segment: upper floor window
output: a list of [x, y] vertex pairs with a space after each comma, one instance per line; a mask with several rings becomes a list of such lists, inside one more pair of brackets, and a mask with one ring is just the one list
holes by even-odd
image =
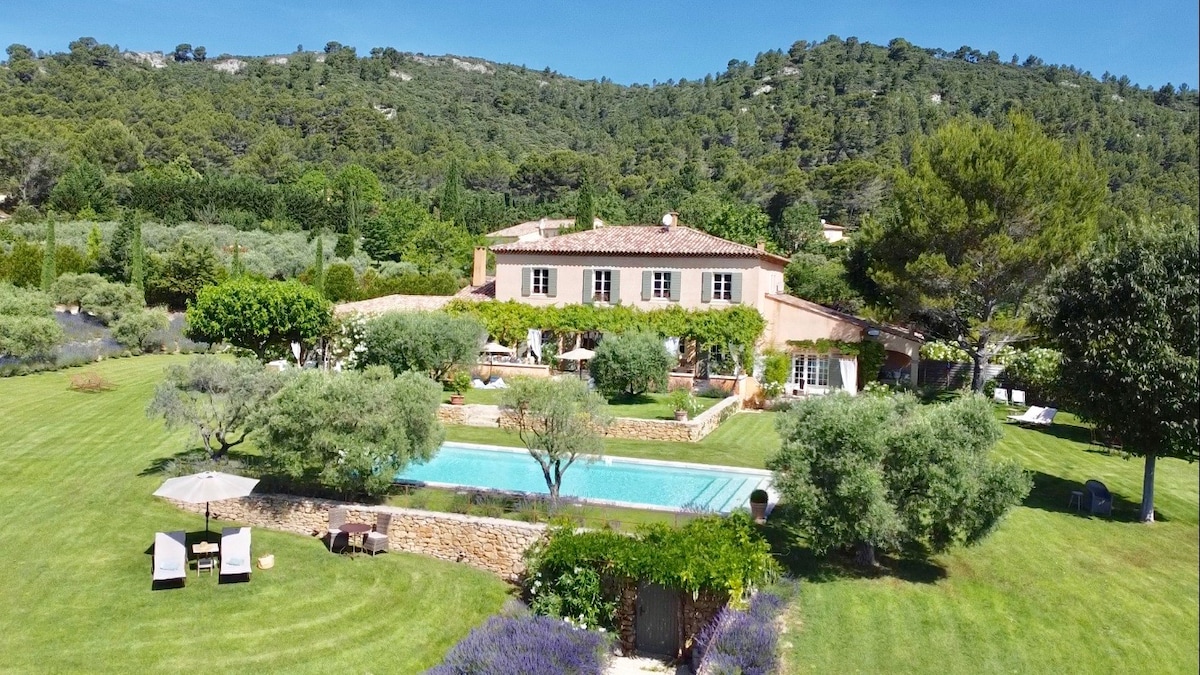
[[664, 271], [662, 272], [653, 272], [652, 298], [656, 299], [671, 299], [671, 272]]
[[731, 301], [733, 297], [733, 275], [730, 273], [714, 273], [712, 276], [712, 299], [719, 300]]
[[531, 292], [536, 295], [545, 295], [549, 293], [550, 279], [550, 270], [547, 268], [533, 268], [531, 278]]
[[593, 274], [593, 300], [599, 302], [611, 302], [612, 278], [613, 272], [610, 270], [595, 270]]

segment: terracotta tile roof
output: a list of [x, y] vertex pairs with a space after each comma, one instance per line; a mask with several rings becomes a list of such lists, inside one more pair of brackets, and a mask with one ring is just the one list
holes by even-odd
[[706, 256], [759, 258], [783, 265], [789, 263], [787, 258], [701, 232], [685, 226], [676, 226], [669, 229], [659, 226], [608, 226], [600, 228], [572, 233], [547, 239], [494, 245], [491, 250], [497, 253], [543, 253], [573, 255], [600, 254], [666, 256]]
[[[574, 217], [566, 219], [545, 219], [524, 222], [499, 230], [488, 233], [484, 236], [491, 238], [497, 238], [518, 237], [539, 232], [541, 228], [556, 230], [572, 227], [575, 221]], [[601, 219], [595, 218], [593, 224], [598, 227], [606, 225]]]
[[456, 293], [454, 297], [462, 299], [479, 300], [491, 300], [495, 298], [495, 279], [489, 279], [484, 284], [474, 287], [469, 286], [465, 287]]
[[900, 327], [870, 321], [866, 319], [830, 308], [789, 294], [767, 294], [766, 298], [785, 304], [859, 326], [865, 329], [875, 328], [903, 338], [919, 342], [924, 342], [925, 338], [921, 333]]
[[439, 310], [455, 296], [400, 295], [396, 294], [360, 301], [339, 304], [335, 306], [334, 311], [336, 315], [343, 315], [356, 313], [366, 315], [374, 315], [396, 311], [406, 312]]

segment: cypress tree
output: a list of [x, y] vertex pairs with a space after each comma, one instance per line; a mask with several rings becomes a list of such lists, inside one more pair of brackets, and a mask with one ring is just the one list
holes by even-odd
[[140, 220], [135, 219], [133, 227], [130, 255], [129, 274], [130, 272], [130, 284], [136, 288], [144, 291], [144, 268], [143, 264], [144, 250], [142, 242], [142, 226]]
[[244, 271], [240, 257], [240, 246], [236, 238], [233, 247], [231, 265], [231, 276], [235, 277], [241, 277]]
[[574, 229], [579, 230], [587, 230], [592, 228], [595, 215], [595, 201], [591, 181], [587, 173], [584, 173], [581, 182], [577, 199], [577, 205]]
[[319, 231], [316, 236], [316, 248], [314, 268], [314, 272], [312, 281], [313, 285], [320, 293], [324, 294], [324, 264], [323, 239]]
[[463, 191], [461, 171], [457, 158], [451, 160], [446, 174], [440, 203], [442, 219], [460, 226], [465, 226], [463, 211], [464, 211], [462, 190]]
[[47, 218], [46, 238], [41, 273], [41, 290], [47, 292], [51, 291], [57, 277], [56, 270], [56, 247], [55, 224], [54, 218]]

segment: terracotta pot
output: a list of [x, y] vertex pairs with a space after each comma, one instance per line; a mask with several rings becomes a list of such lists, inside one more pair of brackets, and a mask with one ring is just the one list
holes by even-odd
[[761, 522], [765, 521], [767, 504], [758, 502], [751, 502], [750, 505], [751, 512], [753, 519], [757, 522]]
[[455, 393], [450, 395], [450, 405], [463, 405], [465, 400], [463, 395]]
[[688, 412], [685, 410], [675, 410], [674, 415], [675, 421], [683, 422], [688, 420]]

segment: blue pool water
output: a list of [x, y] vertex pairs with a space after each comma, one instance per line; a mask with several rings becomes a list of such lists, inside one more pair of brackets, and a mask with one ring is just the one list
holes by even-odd
[[[760, 486], [765, 488], [769, 479], [768, 472], [746, 469], [669, 465], [605, 457], [589, 462], [581, 458], [566, 471], [563, 478], [562, 495], [585, 499], [670, 509], [692, 508], [718, 512], [727, 512], [747, 505], [750, 493]], [[486, 449], [446, 443], [431, 461], [422, 465], [413, 465], [397, 476], [399, 480], [436, 484], [549, 494], [539, 465], [528, 453], [497, 449]]]

